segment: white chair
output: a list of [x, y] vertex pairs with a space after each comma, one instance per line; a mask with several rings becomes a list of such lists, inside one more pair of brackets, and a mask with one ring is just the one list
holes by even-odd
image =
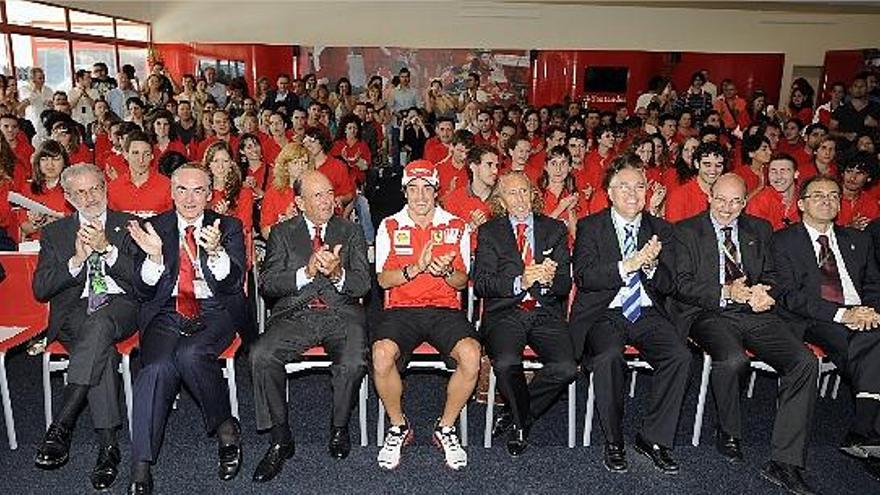
[[[647, 370], [649, 371], [653, 369], [648, 362], [641, 359], [639, 351], [634, 346], [627, 345], [624, 350], [624, 355], [627, 366], [631, 372], [630, 397], [634, 397], [635, 393], [636, 375], [639, 370]], [[595, 404], [595, 396], [593, 378], [593, 374], [591, 371], [588, 378], [588, 394], [584, 424], [583, 442], [583, 446], [591, 446], [591, 435]]]

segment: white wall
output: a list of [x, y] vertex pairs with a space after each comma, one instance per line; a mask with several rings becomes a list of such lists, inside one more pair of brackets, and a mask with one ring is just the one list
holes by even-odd
[[788, 82], [794, 65], [821, 66], [826, 50], [873, 47], [879, 45], [880, 15], [833, 13], [756, 12], [733, 10], [578, 5], [572, 4], [531, 4], [482, 1], [427, 1], [345, 2], [193, 0], [173, 2], [63, 2], [73, 6], [77, 4], [93, 10], [152, 20], [154, 40], [160, 42], [252, 42], [339, 46], [398, 46], [466, 48], [480, 47], [538, 49], [633, 49], [666, 51], [781, 52], [786, 56], [783, 80]]

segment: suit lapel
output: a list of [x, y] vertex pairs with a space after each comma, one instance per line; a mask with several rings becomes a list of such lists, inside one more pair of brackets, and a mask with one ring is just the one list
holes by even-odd
[[856, 269], [858, 265], [855, 255], [856, 253], [856, 246], [849, 234], [845, 229], [834, 226], [838, 247], [843, 258], [844, 267], [852, 280], [857, 278], [852, 274], [856, 273]]
[[543, 217], [538, 214], [533, 214], [533, 227], [534, 249], [533, 255], [535, 263], [540, 264], [543, 260], [544, 256], [543, 251], [548, 239], [543, 238], [547, 234], [547, 230], [540, 226], [543, 224]]
[[716, 278], [719, 271], [720, 252], [715, 230], [708, 212], [705, 212], [700, 225], [701, 232], [698, 238], [702, 240], [703, 244], [701, 248], [702, 253], [710, 260], [708, 266], [713, 268]]
[[646, 244], [653, 234], [653, 224], [652, 226], [650, 215], [646, 213], [643, 213], [637, 237], [637, 249], [640, 249]]
[[606, 246], [610, 249], [609, 258], [615, 261], [622, 261], [622, 252], [623, 246], [621, 246], [617, 234], [612, 217], [611, 207], [608, 207], [603, 214], [602, 221], [599, 234], [600, 238], [605, 238], [610, 240], [610, 242], [601, 242], [600, 245]]
[[758, 245], [756, 235], [752, 232], [751, 225], [741, 218], [737, 220], [738, 222], [738, 235], [741, 265], [747, 276], [748, 280], [753, 282], [758, 279], [755, 269], [758, 265]]

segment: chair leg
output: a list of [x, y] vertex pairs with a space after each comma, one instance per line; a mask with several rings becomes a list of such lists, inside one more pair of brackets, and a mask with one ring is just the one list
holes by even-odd
[[52, 395], [50, 377], [50, 362], [51, 356], [49, 352], [44, 352], [42, 357], [43, 361], [42, 365], [43, 383], [44, 407], [44, 412], [46, 427], [47, 431], [52, 422]]
[[132, 422], [133, 400], [133, 394], [130, 355], [122, 355], [122, 363], [123, 386], [128, 422], [129, 433], [132, 434]]
[[838, 393], [841, 381], [841, 376], [842, 375], [838, 374], [836, 376], [835, 383], [833, 388], [831, 397], [836, 400], [838, 396]]
[[568, 386], [568, 448], [575, 448], [576, 438], [576, 404], [577, 402], [576, 397], [577, 391], [576, 380], [573, 380]]
[[827, 391], [828, 386], [830, 379], [830, 373], [819, 376], [817, 380], [817, 386], [819, 389], [819, 398], [825, 398]]
[[692, 438], [692, 446], [699, 446], [703, 422], [704, 413], [708, 391], [711, 368], [711, 355], [704, 353], [697, 407], [696, 408]]
[[492, 444], [492, 434], [494, 415], [495, 398], [496, 388], [496, 377], [494, 373], [494, 369], [490, 366], [488, 394], [485, 421], [484, 437], [483, 448], [491, 448]]
[[235, 370], [235, 358], [228, 358], [226, 361], [226, 375], [229, 391], [229, 398], [232, 416], [240, 420], [239, 411], [239, 407], [237, 395], [236, 377]]
[[747, 391], [747, 398], [751, 399], [753, 397], [754, 387], [756, 379], [756, 371], [752, 370]]
[[359, 392], [359, 415], [360, 437], [360, 445], [365, 448], [368, 444], [367, 419], [367, 406], [368, 382], [366, 374], [362, 380]]
[[378, 406], [377, 429], [377, 446], [381, 448], [384, 442], [385, 428], [385, 411], [384, 404], [380, 398], [378, 398]]
[[8, 386], [8, 382], [6, 373], [5, 362], [6, 352], [0, 352], [0, 396], [2, 396], [2, 400], [6, 430], [9, 446], [11, 450], [17, 450], [17, 441], [12, 408]]
[[635, 396], [636, 385], [637, 375], [637, 371], [636, 369], [632, 369], [631, 374], [631, 378], [629, 394], [630, 398], [634, 398]]
[[461, 444], [464, 448], [468, 446], [468, 407], [466, 403], [462, 409], [459, 416], [459, 420], [461, 433]]
[[591, 446], [591, 433], [594, 411], [595, 400], [593, 378], [593, 373], [591, 372], [588, 378], [588, 393], [584, 423], [583, 446]]

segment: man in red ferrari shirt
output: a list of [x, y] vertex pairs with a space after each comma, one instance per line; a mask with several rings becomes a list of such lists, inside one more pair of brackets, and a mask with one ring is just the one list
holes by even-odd
[[454, 132], [454, 120], [448, 117], [439, 117], [435, 124], [435, 136], [433, 136], [426, 141], [423, 158], [436, 164], [441, 162], [451, 156], [453, 146], [452, 143]]
[[773, 156], [768, 166], [768, 182], [770, 187], [766, 187], [749, 200], [746, 209], [746, 213], [767, 220], [772, 225], [774, 232], [800, 220], [800, 215], [797, 204], [798, 200], [798, 191], [797, 182], [798, 176], [797, 161], [790, 155], [782, 153]]
[[467, 171], [467, 154], [474, 145], [473, 136], [468, 130], [461, 129], [454, 132], [452, 140], [452, 152], [447, 158], [436, 164], [436, 168], [439, 178], [439, 186], [438, 197], [442, 200], [445, 195], [459, 187], [465, 186], [468, 180]]

